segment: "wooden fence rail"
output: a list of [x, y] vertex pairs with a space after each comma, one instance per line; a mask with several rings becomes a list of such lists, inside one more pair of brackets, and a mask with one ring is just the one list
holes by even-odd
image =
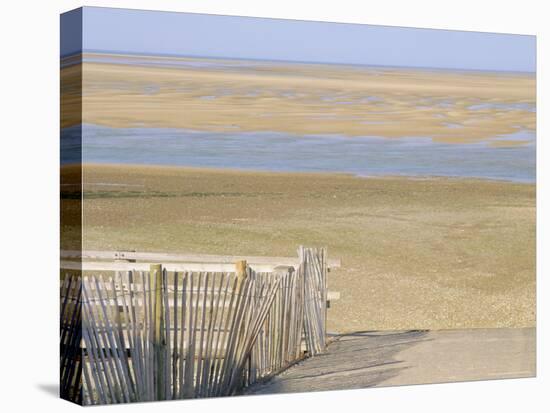
[[[248, 266], [258, 272], [272, 272], [277, 266], [292, 266], [296, 268], [300, 265], [299, 257], [274, 257], [240, 256], [197, 254], [183, 254], [148, 252], [129, 251], [61, 250], [61, 265], [62, 269], [74, 270], [97, 271], [111, 270], [116, 271], [142, 270], [148, 272], [150, 263], [160, 263], [169, 271], [187, 271], [230, 272], [235, 271], [235, 263], [245, 260]], [[328, 268], [338, 268], [342, 265], [340, 259], [331, 259], [327, 261]]]
[[235, 272], [169, 272], [159, 264], [151, 264], [149, 271], [119, 271], [112, 274], [69, 272], [63, 274], [61, 286], [61, 396], [87, 405], [232, 395], [254, 382], [268, 377], [302, 358], [305, 354], [312, 356], [324, 351], [326, 330], [326, 250], [301, 248], [299, 252], [300, 265], [267, 272], [256, 272], [245, 265]]

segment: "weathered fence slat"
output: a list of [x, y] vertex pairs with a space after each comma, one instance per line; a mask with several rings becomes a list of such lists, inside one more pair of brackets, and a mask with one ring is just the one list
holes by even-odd
[[81, 276], [79, 272], [76, 274], [66, 274], [61, 283], [60, 333], [60, 351], [61, 355], [60, 364], [60, 395], [65, 399], [82, 402], [82, 384], [80, 376], [82, 369], [82, 357], [80, 345], [82, 337], [81, 314]]

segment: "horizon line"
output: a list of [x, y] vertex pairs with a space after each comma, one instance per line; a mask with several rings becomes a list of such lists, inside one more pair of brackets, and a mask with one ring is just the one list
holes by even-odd
[[[181, 58], [181, 59], [190, 58], [200, 59], [223, 60], [248, 61], [265, 62], [290, 63], [318, 65], [343, 66], [359, 67], [396, 68], [424, 70], [428, 71], [433, 70], [437, 70], [461, 72], [502, 73], [532, 75], [537, 73], [536, 69], [532, 71], [492, 69], [466, 68], [446, 66], [440, 66], [402, 65], [388, 65], [371, 63], [367, 64], [355, 63], [314, 61], [300, 60], [271, 59], [251, 58], [224, 56], [215, 56], [171, 53], [160, 53], [147, 51], [137, 52], [118, 50], [86, 49], [82, 49], [81, 51], [60, 55], [61, 60], [66, 59], [87, 53], [91, 54], [120, 55], [150, 57]], [[84, 62], [76, 62], [76, 64]]]

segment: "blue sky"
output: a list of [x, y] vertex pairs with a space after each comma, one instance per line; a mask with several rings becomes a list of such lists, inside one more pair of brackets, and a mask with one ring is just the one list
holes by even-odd
[[[536, 68], [536, 36], [409, 28], [381, 26], [210, 15], [136, 10], [84, 7], [82, 48], [86, 51], [118, 52], [274, 60], [395, 66], [534, 72]], [[76, 41], [61, 43], [61, 55], [75, 52], [78, 45]], [[62, 25], [78, 20], [77, 14], [62, 16]]]

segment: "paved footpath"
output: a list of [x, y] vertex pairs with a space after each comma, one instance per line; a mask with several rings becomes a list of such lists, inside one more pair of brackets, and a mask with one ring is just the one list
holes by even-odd
[[536, 350], [536, 334], [534, 328], [503, 329], [473, 329], [424, 331], [367, 332], [336, 336], [324, 354], [305, 360], [265, 383], [248, 388], [245, 394], [260, 394], [336, 390], [383, 386], [524, 377], [535, 376]]

